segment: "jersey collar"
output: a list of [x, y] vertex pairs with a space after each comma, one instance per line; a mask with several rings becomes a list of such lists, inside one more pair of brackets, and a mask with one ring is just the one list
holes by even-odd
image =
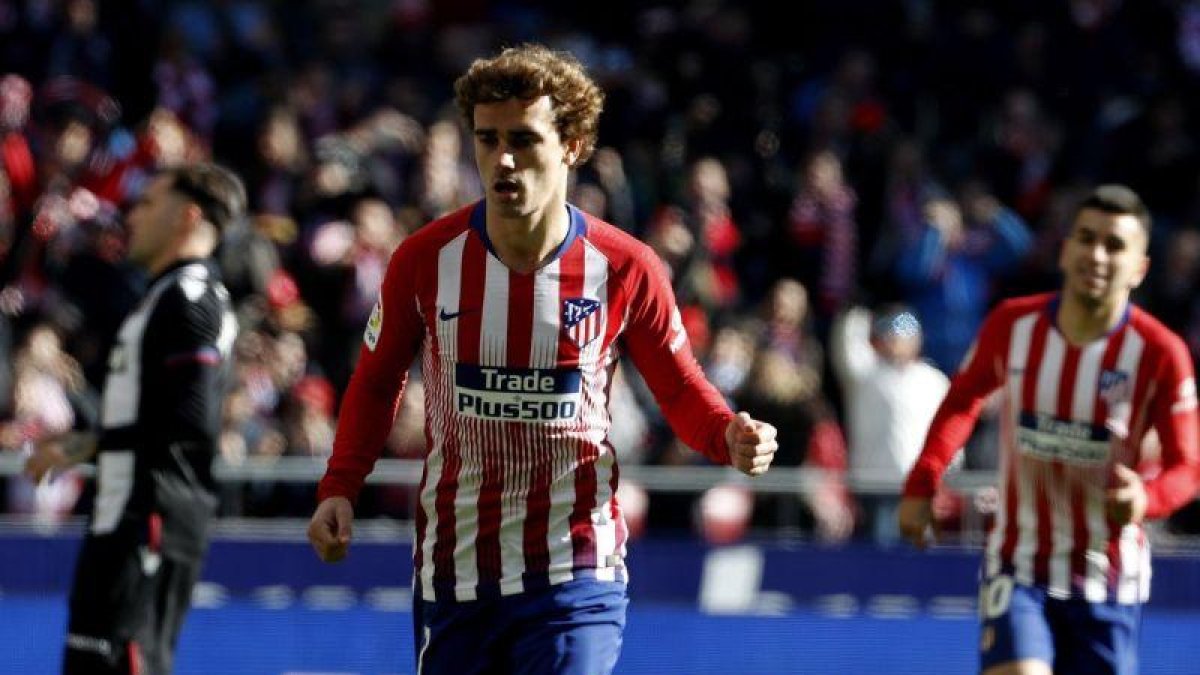
[[[551, 256], [551, 260], [556, 260], [562, 257], [576, 239], [586, 235], [587, 225], [583, 212], [569, 203], [565, 205], [569, 215], [569, 227], [566, 236]], [[482, 199], [471, 209], [469, 225], [481, 239], [488, 251], [494, 256], [499, 259], [486, 229], [486, 212], [485, 203]]]
[[210, 272], [214, 272], [218, 270], [211, 258], [182, 258], [173, 262], [149, 280], [149, 285], [152, 285], [178, 269], [185, 266], [197, 263], [203, 264], [208, 268]]
[[[1062, 330], [1057, 321], [1058, 312], [1062, 299], [1062, 291], [1054, 293], [1046, 307], [1047, 317], [1051, 325], [1055, 327], [1061, 334]], [[1132, 306], [1132, 302], [1126, 302], [1120, 320], [1105, 334], [1105, 338], [1111, 336], [1123, 329], [1130, 319]]]

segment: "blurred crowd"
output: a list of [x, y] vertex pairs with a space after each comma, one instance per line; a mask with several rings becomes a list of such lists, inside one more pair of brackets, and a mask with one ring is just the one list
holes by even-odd
[[[776, 465], [824, 469], [826, 479], [800, 497], [756, 497], [735, 481], [695, 498], [626, 490], [623, 499], [639, 527], [700, 527], [714, 540], [736, 538], [749, 524], [839, 541], [857, 532], [890, 541], [894, 494], [855, 494], [850, 487], [901, 480], [944, 386], [986, 312], [1000, 296], [1055, 288], [1058, 247], [1075, 200], [1097, 181], [1122, 181], [1142, 193], [1154, 213], [1152, 273], [1137, 299], [1200, 350], [1200, 0], [1084, 0], [799, 2], [782, 21], [773, 8], [724, 0], [580, 3], [401, 0], [175, 0], [0, 0], [0, 446], [10, 453], [44, 435], [92, 423], [109, 340], [146, 281], [123, 263], [123, 211], [157, 168], [209, 156], [236, 169], [247, 183], [252, 214], [226, 237], [220, 259], [242, 323], [220, 454], [232, 465], [298, 455], [321, 463], [330, 452], [337, 408], [391, 250], [423, 223], [481, 197], [469, 143], [452, 104], [452, 81], [475, 57], [530, 39], [574, 52], [608, 92], [597, 153], [573, 178], [572, 202], [647, 241], [667, 265], [697, 357], [733, 406], [778, 425], [782, 443]], [[614, 444], [624, 463], [695, 464], [705, 460], [675, 442], [635, 372], [628, 369], [613, 387]], [[87, 509], [87, 482], [69, 474], [41, 488], [14, 477], [3, 490], [8, 510], [53, 518]], [[307, 515], [313, 486], [261, 483], [228, 485], [223, 508], [227, 515]], [[420, 457], [423, 443], [420, 379], [413, 380], [387, 449], [389, 457]], [[411, 490], [376, 486], [364, 496], [363, 515], [409, 516]], [[995, 467], [994, 435], [979, 433], [966, 448], [966, 468]], [[987, 510], [987, 499], [946, 496], [941, 511], [949, 521], [964, 509]], [[1176, 529], [1200, 531], [1194, 509], [1175, 518]]]

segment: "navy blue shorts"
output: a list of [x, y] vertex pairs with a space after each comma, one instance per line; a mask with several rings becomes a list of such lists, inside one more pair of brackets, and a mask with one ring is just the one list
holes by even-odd
[[980, 648], [982, 670], [1013, 661], [1036, 659], [1051, 665], [1056, 672], [1084, 675], [1135, 675], [1138, 670], [1138, 638], [1141, 606], [1108, 602], [1089, 602], [1081, 598], [1057, 599], [1048, 596], [1045, 589], [1015, 584], [1010, 576], [996, 576], [984, 583], [979, 601], [982, 621]]
[[606, 675], [612, 671], [620, 651], [628, 601], [625, 583], [580, 579], [514, 595], [463, 602], [445, 601], [430, 602], [422, 600], [418, 589], [414, 599], [414, 631], [418, 675], [533, 674], [580, 675]]

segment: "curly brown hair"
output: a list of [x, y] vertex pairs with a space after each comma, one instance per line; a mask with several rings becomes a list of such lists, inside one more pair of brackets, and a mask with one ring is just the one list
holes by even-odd
[[556, 130], [564, 140], [581, 139], [584, 143], [575, 165], [582, 164], [590, 157], [595, 147], [599, 116], [603, 107], [604, 93], [588, 75], [580, 62], [568, 52], [555, 51], [539, 44], [525, 44], [505, 49], [498, 55], [488, 59], [477, 59], [455, 83], [456, 102], [468, 128], [473, 129], [473, 112], [476, 104], [500, 102], [511, 99], [532, 100], [544, 95], [550, 97], [555, 113]]

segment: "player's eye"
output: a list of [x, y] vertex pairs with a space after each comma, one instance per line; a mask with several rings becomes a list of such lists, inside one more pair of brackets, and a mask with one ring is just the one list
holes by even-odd
[[515, 149], [524, 149], [530, 147], [534, 142], [534, 138], [526, 135], [515, 135], [510, 140], [510, 145]]

